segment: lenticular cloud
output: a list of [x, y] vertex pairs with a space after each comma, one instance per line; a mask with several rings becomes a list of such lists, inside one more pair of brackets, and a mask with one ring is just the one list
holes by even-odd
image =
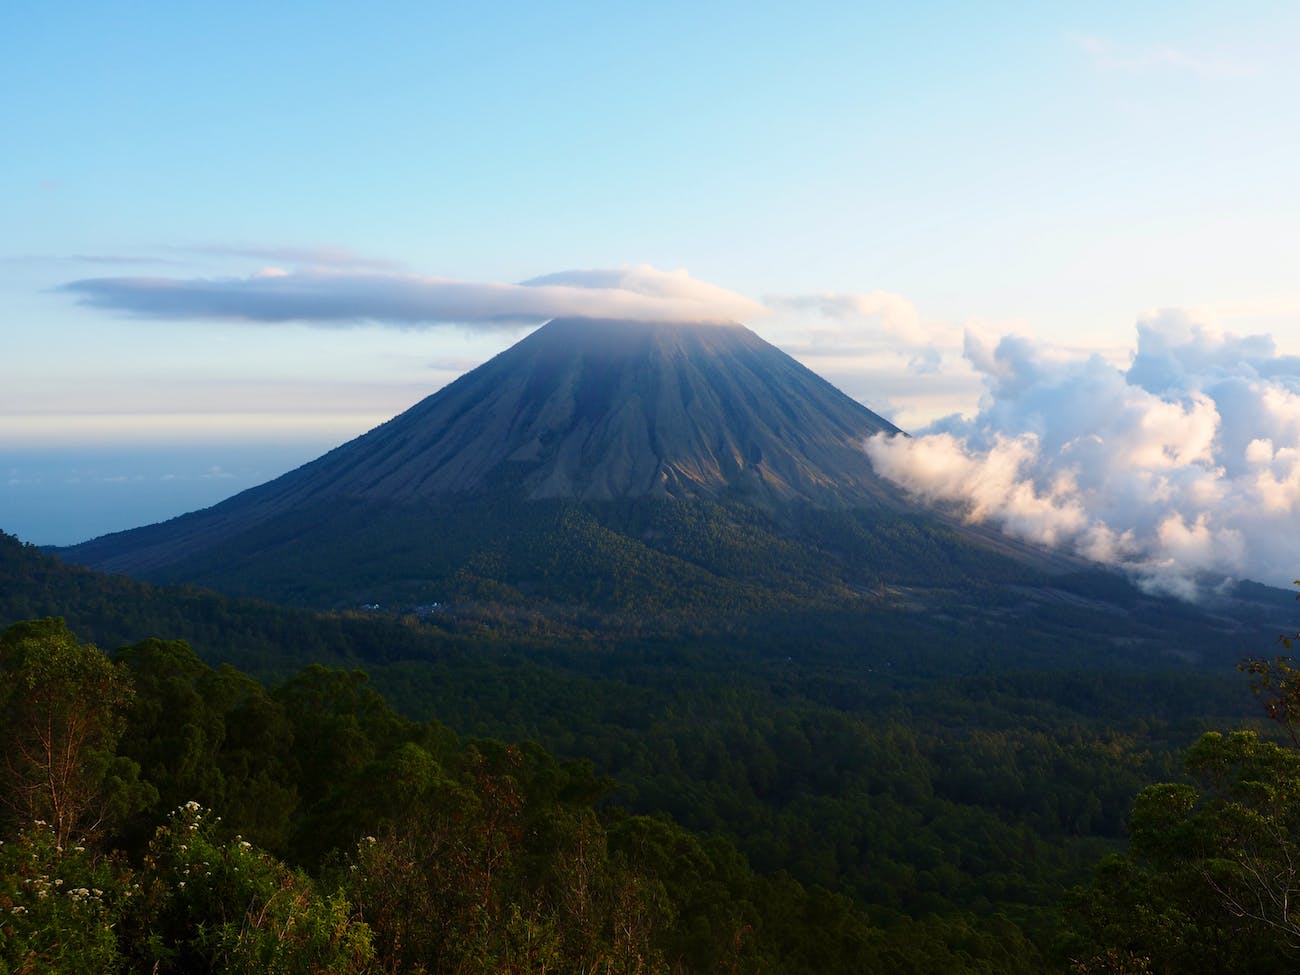
[[567, 271], [518, 284], [464, 281], [375, 269], [377, 264], [343, 252], [290, 249], [226, 249], [245, 254], [332, 255], [334, 263], [297, 270], [269, 267], [242, 278], [158, 278], [122, 277], [82, 279], [58, 287], [85, 305], [154, 318], [228, 320], [270, 323], [295, 321], [319, 325], [343, 325], [367, 322], [402, 327], [454, 324], [513, 328], [563, 316], [657, 321], [720, 322], [762, 315], [763, 306], [739, 294], [692, 278], [685, 270], [665, 271], [646, 265], [610, 270]]
[[969, 520], [994, 523], [1008, 533], [1128, 570], [1150, 589], [1192, 598], [1204, 581], [1243, 577], [1283, 586], [1300, 572], [1300, 392], [1300, 358], [1278, 356], [1268, 336], [1225, 336], [1177, 311], [1164, 311], [1138, 323], [1136, 352], [1126, 372], [1097, 357], [1082, 361], [1059, 362], [1030, 340], [1010, 336], [993, 345], [967, 334], [965, 356], [983, 376], [987, 391], [975, 418], [947, 417], [914, 438], [875, 436], [866, 447], [879, 473], [928, 501], [958, 505]]

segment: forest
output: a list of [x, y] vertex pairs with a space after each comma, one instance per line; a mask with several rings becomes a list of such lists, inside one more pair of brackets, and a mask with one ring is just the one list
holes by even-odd
[[[1277, 638], [1226, 647], [1192, 667], [1102, 653], [1085, 668], [1063, 630], [1057, 653], [990, 666], [994, 651], [962, 636], [843, 652], [830, 637], [855, 623], [822, 616], [819, 631], [788, 615], [722, 631], [600, 638], [479, 616], [427, 620], [309, 613], [187, 589], [162, 589], [74, 569], [17, 542], [2, 546], [5, 765], [0, 971], [857, 972], [1269, 972], [1295, 969], [1288, 865], [1297, 837], [1296, 678], [1285, 660], [1236, 665]], [[52, 778], [41, 751], [76, 759]], [[57, 797], [38, 786], [56, 779], [67, 786]], [[1151, 628], [1179, 624], [1157, 613]]]

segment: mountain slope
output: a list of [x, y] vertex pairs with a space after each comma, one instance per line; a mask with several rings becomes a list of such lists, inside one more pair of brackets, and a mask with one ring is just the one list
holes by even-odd
[[886, 583], [1022, 582], [1078, 564], [989, 533], [981, 533], [923, 512], [875, 473], [861, 445], [869, 435], [899, 430], [740, 325], [691, 325], [570, 319], [554, 321], [398, 417], [296, 470], [205, 510], [162, 523], [89, 541], [60, 553], [73, 562], [162, 582], [196, 582], [227, 591], [325, 608], [373, 603], [488, 602], [560, 611], [628, 615], [766, 611], [799, 602], [862, 598]]
[[896, 429], [742, 326], [680, 325], [571, 319], [551, 322], [498, 357], [312, 468], [295, 486], [295, 501], [338, 494], [400, 502], [482, 491], [510, 470], [529, 498], [717, 497], [733, 490], [758, 498], [821, 501], [878, 498], [885, 494], [860, 449], [869, 434]]
[[99, 538], [65, 550], [68, 559], [110, 571], [149, 573], [279, 516], [345, 500], [370, 505], [422, 505], [502, 491], [531, 499], [740, 498], [760, 504], [798, 500], [820, 505], [872, 504], [902, 507], [896, 492], [875, 475], [860, 446], [868, 435], [897, 429], [740, 325], [687, 325], [571, 319], [553, 321], [497, 357], [390, 421], [305, 466], [214, 507], [161, 524]]

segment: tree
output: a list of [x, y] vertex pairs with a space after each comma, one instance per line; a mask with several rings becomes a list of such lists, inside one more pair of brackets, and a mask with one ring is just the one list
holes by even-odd
[[[1300, 747], [1300, 669], [1293, 667], [1290, 656], [1279, 656], [1272, 659], [1262, 658], [1249, 658], [1240, 665], [1239, 669], [1252, 675], [1251, 687], [1256, 696], [1262, 699], [1269, 717], [1285, 729], [1293, 745]], [[1291, 639], [1283, 636], [1280, 641], [1290, 648]]]
[[1253, 732], [1241, 731], [1226, 735], [1207, 733], [1188, 754], [1187, 769], [1204, 783], [1200, 809], [1194, 809], [1188, 820], [1203, 829], [1206, 854], [1202, 870], [1206, 880], [1232, 915], [1267, 925], [1283, 936], [1291, 948], [1300, 948], [1300, 752], [1261, 739]]
[[26, 823], [48, 822], [60, 848], [72, 841], [98, 836], [109, 821], [145, 805], [150, 788], [140, 783], [138, 765], [114, 754], [133, 692], [128, 676], [93, 645], [80, 643], [58, 618], [17, 623], [0, 634], [0, 785], [0, 800], [13, 816]]
[[1300, 673], [1287, 658], [1246, 660], [1240, 668], [1253, 676], [1253, 691], [1263, 698], [1269, 715], [1287, 730], [1293, 746], [1268, 740], [1252, 730], [1205, 733], [1186, 753], [1184, 766], [1189, 781], [1148, 786], [1135, 799], [1130, 822], [1131, 846], [1126, 856], [1105, 861], [1088, 888], [1073, 891], [1066, 905], [1078, 924], [1063, 950], [1080, 971], [1112, 971], [1141, 962], [1153, 972], [1294, 972], [1300, 947], [1300, 746]]

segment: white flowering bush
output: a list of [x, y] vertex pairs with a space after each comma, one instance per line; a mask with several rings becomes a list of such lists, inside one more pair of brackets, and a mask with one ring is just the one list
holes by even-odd
[[131, 873], [111, 859], [94, 859], [83, 845], [60, 846], [52, 826], [39, 820], [0, 846], [0, 971], [36, 975], [77, 972], [92, 975], [120, 970], [123, 961], [114, 931], [131, 891]]
[[198, 971], [279, 975], [317, 975], [363, 971], [373, 957], [369, 928], [354, 917], [351, 906], [342, 894], [319, 895], [308, 877], [288, 867], [241, 838], [219, 840], [216, 820], [196, 802], [188, 802], [177, 809], [166, 825], [158, 829], [141, 872], [142, 900], [149, 925], [140, 942], [148, 951], [139, 961], [161, 973]]

